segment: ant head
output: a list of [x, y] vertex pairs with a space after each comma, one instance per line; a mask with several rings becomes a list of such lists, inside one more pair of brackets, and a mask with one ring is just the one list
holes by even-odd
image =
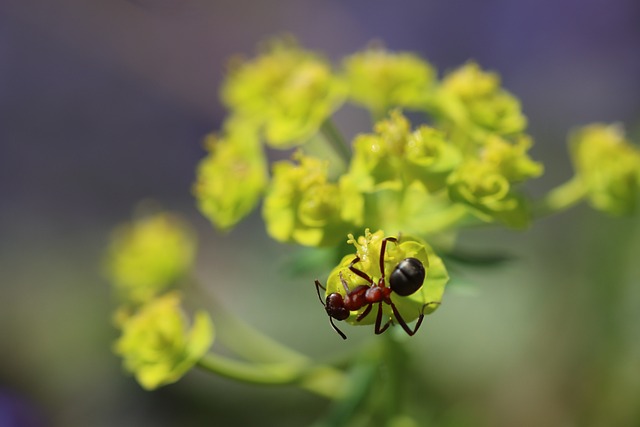
[[421, 261], [415, 258], [406, 258], [399, 263], [389, 277], [389, 285], [393, 292], [401, 296], [407, 296], [413, 294], [422, 286], [426, 274], [424, 266]]
[[328, 315], [333, 318], [337, 320], [343, 320], [347, 319], [350, 315], [350, 311], [344, 307], [344, 303], [343, 296], [338, 293], [332, 293], [326, 297], [325, 309]]

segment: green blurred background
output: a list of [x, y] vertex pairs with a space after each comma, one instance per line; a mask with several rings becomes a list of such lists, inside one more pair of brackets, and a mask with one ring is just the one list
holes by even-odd
[[[0, 9], [0, 426], [190, 426], [307, 425], [327, 411], [328, 402], [296, 389], [255, 388], [194, 372], [176, 384], [148, 393], [124, 373], [110, 348], [117, 332], [109, 323], [114, 302], [101, 273], [101, 257], [112, 226], [129, 218], [137, 201], [151, 197], [167, 208], [183, 213], [199, 230], [200, 248], [196, 276], [226, 307], [267, 333], [319, 360], [332, 360], [355, 350], [373, 338], [371, 328], [348, 328], [349, 341], [344, 342], [331, 330], [313, 289], [313, 279], [327, 277], [326, 265], [293, 276], [287, 272], [297, 248], [269, 241], [256, 213], [229, 235], [218, 234], [197, 212], [189, 192], [196, 162], [203, 156], [201, 137], [219, 126], [224, 114], [216, 95], [230, 54], [251, 53], [259, 40], [287, 31], [335, 61], [378, 38], [391, 49], [417, 51], [443, 72], [471, 59], [500, 72], [506, 87], [521, 98], [536, 144], [531, 155], [546, 164], [546, 174], [529, 189], [536, 196], [572, 175], [564, 144], [568, 130], [593, 121], [621, 121], [638, 142], [640, 109], [640, 4], [637, 0], [441, 1], [400, 0], [396, 2], [293, 0], [268, 2], [195, 0], [51, 0], [3, 0]], [[640, 426], [640, 218], [611, 219], [582, 206], [567, 213], [544, 220], [525, 233], [489, 230], [471, 231], [461, 236], [460, 246], [468, 250], [514, 253], [515, 260], [497, 269], [451, 266], [453, 279], [443, 304], [410, 342], [415, 379], [410, 385], [409, 412], [429, 426]], [[350, 136], [369, 127], [364, 112], [348, 109], [337, 117], [337, 124]]]

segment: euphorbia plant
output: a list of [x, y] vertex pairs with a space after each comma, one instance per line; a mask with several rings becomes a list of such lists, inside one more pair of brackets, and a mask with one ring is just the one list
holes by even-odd
[[[279, 242], [333, 250], [338, 261], [315, 285], [330, 321], [344, 338], [343, 328], [365, 325], [378, 335], [375, 347], [366, 347], [366, 357], [355, 355], [350, 364], [335, 366], [316, 362], [244, 325], [228, 347], [236, 350], [240, 358], [231, 358], [209, 351], [214, 336], [212, 323], [205, 311], [197, 311], [191, 327], [180, 307], [181, 292], [175, 289], [192, 268], [195, 239], [193, 231], [173, 214], [156, 212], [117, 229], [108, 252], [107, 269], [120, 303], [114, 322], [122, 333], [114, 348], [143, 387], [150, 389], [176, 381], [193, 366], [243, 382], [275, 385], [292, 384], [331, 399], [342, 409], [329, 414], [328, 423], [339, 413], [344, 425], [370, 396], [359, 384], [376, 382], [394, 384], [384, 388], [392, 400], [401, 381], [402, 345], [394, 331], [413, 335], [424, 318], [446, 304], [443, 298], [449, 277], [442, 257], [455, 251], [455, 236], [478, 225], [525, 229], [542, 216], [561, 212], [583, 200], [605, 213], [615, 215], [634, 213], [640, 193], [640, 149], [627, 140], [620, 125], [594, 124], [572, 131], [569, 147], [576, 174], [537, 200], [526, 194], [526, 182], [543, 174], [543, 165], [528, 154], [534, 142], [517, 98], [501, 86], [500, 77], [471, 61], [439, 78], [434, 67], [418, 55], [375, 47], [353, 54], [335, 66], [317, 53], [306, 50], [289, 37], [267, 42], [254, 59], [234, 59], [222, 88], [222, 100], [229, 112], [220, 131], [206, 137], [207, 156], [197, 166], [193, 191], [199, 210], [221, 231], [231, 230], [261, 203], [267, 234]], [[348, 102], [369, 111], [373, 125], [347, 142], [331, 117]], [[407, 417], [395, 404], [381, 419], [388, 425]], [[385, 376], [372, 368], [363, 376], [350, 376], [345, 373], [360, 366], [386, 366]], [[307, 148], [325, 143], [337, 154], [323, 159]], [[290, 150], [290, 159], [269, 163], [267, 150]], [[259, 342], [247, 358], [246, 342]], [[300, 283], [309, 287], [309, 300], [313, 301], [313, 283]], [[411, 292], [400, 289], [408, 283]]]

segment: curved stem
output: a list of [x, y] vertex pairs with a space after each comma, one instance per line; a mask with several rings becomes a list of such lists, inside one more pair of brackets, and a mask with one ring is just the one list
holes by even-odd
[[231, 379], [247, 383], [261, 385], [297, 385], [307, 390], [331, 399], [340, 398], [344, 389], [346, 380], [341, 372], [329, 366], [317, 365], [282, 363], [274, 363], [252, 364], [231, 359], [215, 354], [206, 354], [196, 365], [206, 371]]
[[257, 362], [271, 363], [271, 362], [299, 364], [308, 363], [309, 359], [304, 355], [278, 342], [256, 329], [229, 310], [225, 309], [223, 305], [205, 288], [200, 283], [195, 277], [191, 277], [190, 282], [199, 293], [204, 295], [213, 306], [211, 312], [216, 328], [217, 339], [227, 348], [242, 358]]
[[586, 189], [584, 183], [576, 176], [552, 190], [541, 200], [534, 206], [533, 213], [536, 218], [542, 217], [563, 211], [580, 202], [586, 195]]
[[240, 357], [258, 362], [287, 362], [293, 364], [300, 364], [309, 362], [309, 359], [304, 355], [284, 345], [259, 331], [241, 319], [232, 315], [226, 310], [218, 313], [215, 320], [220, 326], [217, 328], [219, 337], [226, 347], [231, 350]]
[[351, 151], [343, 136], [338, 130], [330, 117], [323, 122], [321, 128], [321, 132], [331, 145], [340, 157], [344, 160], [346, 164], [349, 164], [351, 157]]

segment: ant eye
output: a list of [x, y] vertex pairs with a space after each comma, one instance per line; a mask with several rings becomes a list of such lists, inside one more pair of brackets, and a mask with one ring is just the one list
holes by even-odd
[[416, 292], [422, 285], [424, 281], [426, 273], [423, 265], [421, 261], [415, 258], [406, 258], [399, 263], [391, 274], [389, 280], [390, 288], [396, 293], [401, 296], [407, 296]]

